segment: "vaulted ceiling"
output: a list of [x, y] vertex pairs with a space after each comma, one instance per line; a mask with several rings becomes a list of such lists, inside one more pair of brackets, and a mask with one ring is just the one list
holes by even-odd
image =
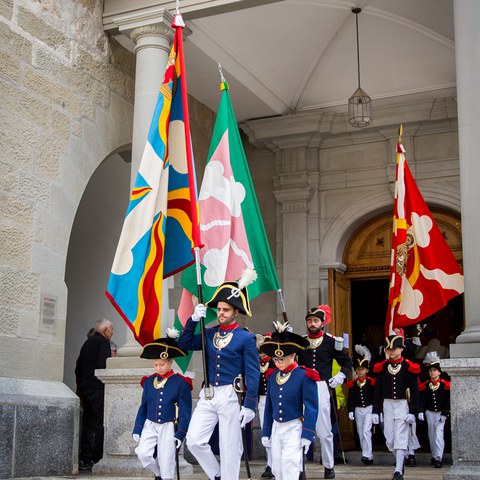
[[[373, 107], [413, 96], [443, 97], [455, 95], [455, 62], [452, 0], [265, 0], [180, 0], [180, 11], [192, 32], [185, 44], [189, 93], [216, 112], [219, 99], [218, 85], [220, 80], [217, 63], [221, 63], [225, 77], [229, 83], [231, 96], [238, 121], [288, 114], [322, 108], [346, 111], [348, 99], [358, 86], [355, 20], [351, 7], [360, 7], [359, 23], [361, 86], [373, 99]], [[144, 0], [143, 4], [125, 0], [105, 0], [106, 17], [109, 9], [119, 8], [119, 4], [144, 5], [148, 8], [161, 5], [174, 12], [175, 2]]]

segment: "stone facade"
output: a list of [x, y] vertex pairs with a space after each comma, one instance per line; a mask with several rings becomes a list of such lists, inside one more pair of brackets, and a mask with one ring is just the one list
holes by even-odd
[[[2, 2], [0, 9], [0, 242], [0, 309], [2, 320], [0, 328], [0, 401], [2, 412], [2, 438], [13, 440], [1, 452], [0, 477], [71, 474], [77, 468], [79, 399], [63, 384], [67, 297], [64, 276], [70, 233], [80, 199], [92, 174], [104, 159], [116, 152], [128, 151], [131, 143], [135, 61], [134, 56], [105, 34], [101, 26], [102, 1], [15, 1]], [[36, 443], [24, 436], [26, 421], [35, 431]], [[58, 460], [59, 447], [64, 455]]]
[[[87, 249], [103, 248], [112, 259], [118, 235], [107, 240], [95, 236], [96, 226], [83, 223], [73, 228], [80, 209], [94, 208], [99, 196], [81, 204], [90, 182], [109, 159], [115, 170], [114, 156], [130, 161], [132, 145], [136, 57], [103, 32], [101, 0], [6, 0], [0, 6], [0, 314], [0, 478], [73, 474], [77, 469], [79, 403], [73, 392], [73, 379], [65, 380], [72, 369], [97, 302], [90, 309], [67, 313], [73, 296], [78, 294], [78, 305], [86, 305], [92, 300], [82, 282], [108, 274], [108, 269], [87, 274], [74, 269], [67, 291], [65, 266], [80, 250], [69, 250], [73, 236], [88, 235], [92, 240]], [[343, 111], [330, 109], [246, 122], [243, 127], [249, 165], [285, 297], [289, 317], [296, 330], [303, 331], [305, 309], [315, 303], [328, 301], [328, 268], [343, 269], [342, 251], [355, 230], [370, 218], [393, 208], [392, 185], [395, 175], [395, 147], [398, 125], [403, 122], [407, 160], [426, 200], [431, 205], [460, 214], [460, 184], [456, 92], [451, 90], [420, 98], [414, 96], [374, 104], [376, 118], [370, 129], [355, 130], [350, 127]], [[199, 185], [209, 145], [215, 115], [197, 101], [189, 99]], [[252, 301], [254, 329], [260, 332], [271, 330], [271, 322], [279, 316], [278, 300], [273, 292]], [[113, 447], [112, 454], [133, 456], [128, 420], [118, 426], [106, 434]], [[138, 395], [130, 378], [117, 383], [109, 379], [107, 408], [119, 408], [114, 402], [123, 386], [128, 392], [126, 406], [136, 403]], [[180, 290], [177, 277], [168, 297], [172, 308], [178, 305]], [[29, 442], [23, 433], [26, 422], [35, 429], [36, 442]], [[191, 366], [200, 384], [201, 374], [196, 356]], [[116, 224], [122, 223], [124, 206], [115, 210]], [[95, 290], [101, 290], [104, 280], [96, 278]], [[465, 468], [470, 468], [478, 456], [476, 452]], [[79, 319], [88, 323], [75, 330]], [[111, 194], [116, 184], [104, 186]], [[106, 372], [114, 378], [123, 372]], [[469, 371], [479, 371], [476, 362]], [[55, 456], [61, 446], [61, 461]], [[123, 322], [115, 317], [116, 326]]]

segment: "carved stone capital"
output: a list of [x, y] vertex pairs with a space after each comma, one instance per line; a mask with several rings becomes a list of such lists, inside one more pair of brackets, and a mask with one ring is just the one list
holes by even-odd
[[130, 33], [131, 40], [137, 44], [139, 39], [144, 36], [153, 36], [157, 35], [159, 36], [166, 37], [170, 43], [173, 39], [173, 29], [168, 25], [160, 23], [161, 24], [156, 24], [143, 26], [133, 29]]
[[309, 210], [309, 204], [313, 196], [313, 189], [308, 187], [300, 189], [278, 190], [274, 191], [275, 198], [282, 206], [282, 214], [291, 213], [307, 213]]

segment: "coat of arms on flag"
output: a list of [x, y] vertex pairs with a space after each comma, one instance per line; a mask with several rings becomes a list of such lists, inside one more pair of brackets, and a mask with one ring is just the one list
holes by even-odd
[[397, 147], [397, 162], [394, 210], [389, 301], [385, 330], [388, 336], [393, 327], [403, 327], [419, 323], [445, 306], [447, 302], [464, 291], [464, 279], [460, 268], [434, 220], [429, 209], [420, 192], [411, 173], [405, 158], [405, 151], [399, 140]]

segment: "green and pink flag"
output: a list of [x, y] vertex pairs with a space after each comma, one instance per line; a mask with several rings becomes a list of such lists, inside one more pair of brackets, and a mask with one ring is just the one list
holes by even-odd
[[[280, 289], [279, 282], [245, 155], [226, 82], [222, 82], [220, 88], [222, 93], [203, 179], [199, 195], [200, 225], [203, 247], [200, 251], [200, 257], [203, 301], [209, 301], [217, 287], [225, 281], [238, 280], [246, 268], [254, 268], [258, 275], [256, 280], [248, 288], [250, 300], [265, 292]], [[194, 264], [183, 271], [181, 282], [184, 289], [175, 322], [176, 329], [181, 330], [192, 313], [197, 300], [197, 276]], [[176, 359], [181, 369], [186, 370], [190, 357]], [[205, 323], [211, 322], [216, 318], [213, 312], [209, 309]]]

